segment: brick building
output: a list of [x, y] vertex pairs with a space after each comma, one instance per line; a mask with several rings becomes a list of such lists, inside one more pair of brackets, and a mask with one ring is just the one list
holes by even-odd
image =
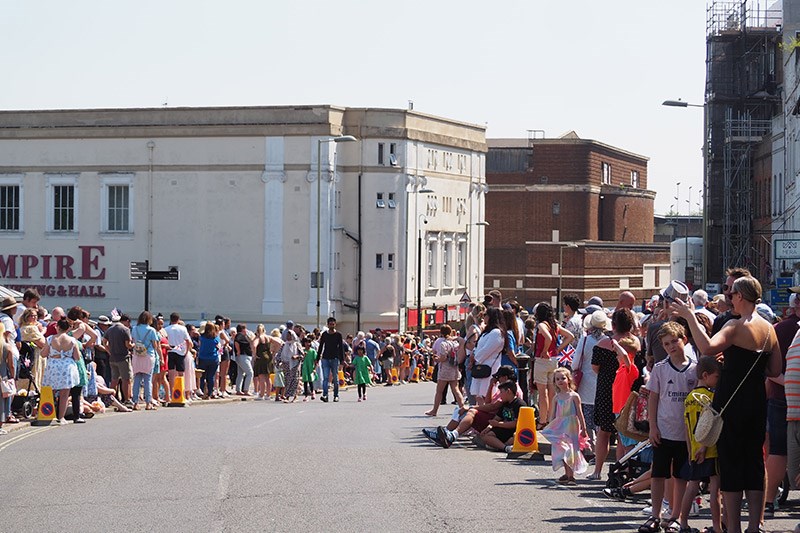
[[564, 293], [576, 293], [585, 300], [597, 294], [612, 306], [621, 290], [630, 290], [641, 300], [668, 283], [670, 266], [669, 244], [653, 243], [654, 225], [653, 211], [655, 192], [647, 189], [647, 158], [597, 141], [581, 139], [572, 132], [560, 138], [546, 139], [488, 139], [486, 174], [489, 191], [486, 202], [486, 220], [490, 224], [486, 229], [485, 284], [488, 290], [499, 288], [505, 297], [514, 297], [528, 309], [541, 300], [556, 303], [560, 283]]

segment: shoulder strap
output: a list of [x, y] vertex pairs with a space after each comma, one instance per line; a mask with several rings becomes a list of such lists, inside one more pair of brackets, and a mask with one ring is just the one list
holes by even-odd
[[720, 416], [728, 406], [734, 397], [755, 367], [763, 354], [764, 354], [768, 343], [771, 337], [769, 332], [761, 350], [753, 363], [751, 367], [745, 375], [737, 387], [731, 395], [726, 403], [719, 412]]

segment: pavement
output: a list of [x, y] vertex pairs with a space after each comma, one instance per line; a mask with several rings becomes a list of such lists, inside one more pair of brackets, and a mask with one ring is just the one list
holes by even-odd
[[[432, 383], [368, 388], [368, 401], [357, 403], [355, 388], [342, 393], [340, 403], [300, 402], [293, 404], [247, 400], [197, 402], [190, 407], [101, 415], [82, 425], [22, 427], [0, 438], [0, 486], [3, 490], [1, 531], [141, 531], [154, 532], [167, 531], [403, 531], [634, 531], [647, 518], [640, 513], [646, 502], [615, 502], [602, 496], [603, 482], [579, 479], [576, 487], [560, 487], [548, 460], [526, 458], [508, 459], [505, 454], [480, 450], [463, 438], [448, 450], [432, 445], [419, 430], [448, 422], [444, 405], [435, 421], [422, 415], [430, 406], [434, 391]], [[769, 531], [790, 531], [800, 518], [790, 494], [790, 506], [766, 524]], [[707, 504], [692, 525], [701, 529], [710, 524]]]

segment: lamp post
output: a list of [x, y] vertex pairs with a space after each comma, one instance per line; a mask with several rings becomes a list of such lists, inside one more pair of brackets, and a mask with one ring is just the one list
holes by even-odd
[[[427, 224], [427, 218], [425, 214], [419, 214], [418, 219], [417, 259], [416, 299], [417, 317], [417, 336], [421, 341], [422, 337], [422, 320], [421, 309], [422, 287], [422, 231], [421, 224]], [[429, 193], [433, 191], [427, 189], [423, 189], [421, 192]]]
[[477, 226], [488, 227], [490, 224], [486, 221], [479, 221], [472, 223], [468, 223], [466, 227], [467, 245], [467, 269], [466, 274], [467, 274], [465, 290], [469, 293], [471, 286], [471, 256], [472, 256], [470, 240], [469, 238], [471, 226]]
[[576, 248], [579, 246], [573, 242], [566, 242], [561, 244], [559, 248], [559, 281], [557, 295], [557, 300], [556, 304], [558, 309], [559, 321], [563, 321], [563, 309], [561, 303], [563, 276], [562, 268], [563, 262], [563, 250], [566, 248]]
[[320, 294], [320, 289], [323, 281], [321, 274], [321, 183], [322, 174], [321, 147], [323, 143], [353, 142], [357, 140], [353, 135], [345, 135], [324, 139], [318, 139], [318, 147], [317, 154], [318, 158], [317, 185], [317, 204], [316, 208], [317, 214], [316, 272], [315, 275], [316, 297], [316, 322], [317, 328], [320, 328], [320, 311], [321, 307]]
[[687, 218], [685, 221], [685, 272], [684, 276], [685, 278], [684, 283], [689, 287], [693, 289], [694, 287], [694, 279], [692, 279], [690, 283], [689, 276], [690, 270], [688, 250], [689, 250], [688, 243], [688, 237], [689, 223], [691, 207], [691, 200], [692, 186], [689, 186], [689, 192], [687, 201]]
[[[698, 104], [686, 102], [679, 100], [667, 100], [662, 102], [662, 106], [689, 108], [687, 107], [704, 108], [703, 137], [703, 164], [702, 215], [703, 219], [702, 226], [702, 237], [703, 241], [702, 252], [702, 287], [707, 282], [708, 257], [708, 215], [709, 209], [706, 203], [708, 200], [709, 159], [708, 134], [708, 123], [709, 125], [708, 111], [705, 104]], [[678, 205], [678, 212], [680, 208]]]

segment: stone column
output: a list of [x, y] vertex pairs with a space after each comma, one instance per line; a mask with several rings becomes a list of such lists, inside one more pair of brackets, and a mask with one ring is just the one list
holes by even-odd
[[284, 137], [266, 137], [265, 142], [265, 166], [261, 179], [265, 183], [264, 192], [264, 289], [262, 304], [262, 314], [282, 316], [284, 312], [283, 276], [284, 224], [284, 188], [287, 177], [284, 168]]

